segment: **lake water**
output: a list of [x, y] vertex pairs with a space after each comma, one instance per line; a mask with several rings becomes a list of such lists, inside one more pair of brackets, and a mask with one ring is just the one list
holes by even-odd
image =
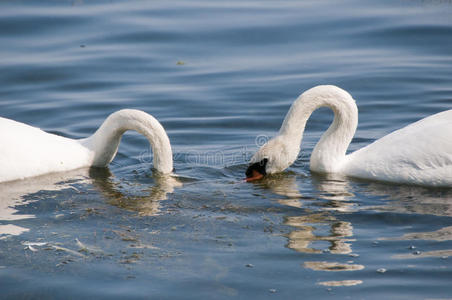
[[0, 5], [0, 115], [74, 139], [91, 135], [109, 114], [122, 108], [136, 108], [154, 115], [166, 129], [174, 151], [176, 180], [163, 182], [152, 174], [152, 157], [147, 140], [135, 132], [124, 135], [117, 157], [107, 170], [79, 170], [0, 185], [0, 299], [50, 298], [69, 299], [93, 298], [210, 299], [444, 299], [452, 297], [452, 191], [319, 176], [309, 171], [309, 157], [316, 142], [332, 120], [332, 113], [325, 108], [315, 112], [309, 122], [298, 161], [285, 172], [255, 183], [242, 182], [249, 158], [264, 141], [276, 134], [291, 103], [302, 91], [319, 84], [335, 84], [350, 92], [359, 105], [359, 128], [350, 147], [351, 152], [388, 133], [431, 114], [452, 108], [452, 1], [444, 0], [357, 1], [228, 1], [192, 0], [182, 1], [2, 1]]

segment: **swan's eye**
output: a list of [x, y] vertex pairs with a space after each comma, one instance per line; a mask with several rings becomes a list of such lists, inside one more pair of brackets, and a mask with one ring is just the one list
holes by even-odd
[[266, 174], [266, 166], [268, 162], [268, 160], [269, 159], [265, 158], [264, 159], [260, 161], [250, 165], [246, 171], [246, 177], [248, 178], [253, 176], [253, 171], [255, 171], [265, 176]]

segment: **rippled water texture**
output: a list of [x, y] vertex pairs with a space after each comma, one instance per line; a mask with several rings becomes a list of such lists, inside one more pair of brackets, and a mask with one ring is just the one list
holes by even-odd
[[298, 161], [285, 172], [253, 184], [242, 182], [247, 162], [258, 146], [276, 133], [291, 103], [302, 91], [319, 84], [335, 84], [349, 91], [357, 101], [360, 117], [358, 130], [350, 147], [351, 152], [415, 120], [452, 107], [452, 1], [446, 1], [198, 1], [1, 1], [0, 6], [0, 115], [72, 138], [88, 137], [110, 113], [122, 108], [137, 108], [153, 114], [166, 129], [173, 145], [176, 178], [166, 180], [152, 175], [152, 154], [145, 138], [133, 132], [124, 135], [117, 157], [107, 170], [81, 170], [0, 184], [0, 298], [20, 299], [25, 298], [154, 298], [159, 299], [200, 298], [357, 299], [444, 299], [452, 296], [452, 191], [319, 176], [309, 172], [309, 156], [318, 138], [331, 122], [332, 113], [325, 108], [314, 113], [308, 124]]

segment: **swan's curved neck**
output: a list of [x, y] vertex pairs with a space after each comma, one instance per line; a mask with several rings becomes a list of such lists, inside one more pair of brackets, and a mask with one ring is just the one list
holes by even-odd
[[317, 109], [321, 107], [328, 107], [334, 111], [334, 119], [328, 130], [324, 133], [311, 154], [310, 165], [311, 170], [319, 172], [337, 172], [340, 168], [345, 158], [346, 151], [355, 133], [358, 122], [358, 114], [357, 107], [354, 100], [346, 91], [334, 86], [318, 86], [305, 92], [297, 98], [291, 107], [285, 118], [279, 133], [292, 143], [300, 145], [307, 121], [312, 113]]
[[114, 158], [117, 152], [122, 135], [128, 130], [134, 130], [142, 134], [148, 139], [153, 151], [154, 160], [154, 168], [158, 171], [165, 174], [171, 173], [173, 169], [172, 151], [169, 139], [164, 129], [156, 119], [147, 113], [138, 110], [128, 109], [124, 109], [110, 115], [93, 135], [85, 139], [81, 140], [81, 143], [92, 151], [94, 155], [92, 165], [102, 167], [108, 165]]

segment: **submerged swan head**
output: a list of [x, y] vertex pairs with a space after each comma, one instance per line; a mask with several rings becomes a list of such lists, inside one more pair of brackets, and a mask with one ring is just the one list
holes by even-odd
[[345, 157], [346, 150], [355, 132], [357, 125], [357, 108], [355, 102], [349, 93], [335, 86], [328, 85], [314, 87], [306, 91], [295, 100], [287, 114], [280, 129], [279, 134], [262, 146], [251, 159], [249, 166], [246, 172], [247, 177], [246, 181], [251, 181], [259, 179], [268, 174], [280, 172], [284, 170], [294, 163], [297, 158], [300, 151], [300, 146], [306, 123], [313, 111], [320, 107], [326, 106], [331, 108], [335, 114], [335, 118], [332, 124], [322, 137], [315, 148], [311, 157], [311, 169], [315, 169], [322, 172], [330, 172], [335, 170], [338, 166], [338, 161]]
[[276, 136], [261, 147], [251, 159], [246, 172], [247, 181], [251, 181], [259, 179], [268, 174], [280, 172], [290, 166], [297, 158], [299, 151], [299, 144], [293, 143], [292, 139], [286, 139], [282, 136]]
[[356, 131], [358, 122], [358, 111], [355, 101], [349, 93], [335, 86], [325, 85], [311, 88], [299, 96], [293, 103], [284, 120], [278, 135], [260, 148], [252, 158], [248, 169], [246, 173], [248, 181], [259, 179], [267, 174], [280, 172], [288, 167], [295, 161], [300, 150], [300, 146], [306, 123], [311, 115], [319, 107], [329, 107], [334, 113], [333, 121], [314, 148], [310, 157], [310, 171], [327, 174], [339, 174], [359, 178], [383, 181], [431, 186], [452, 186], [452, 110], [444, 111], [425, 118], [393, 132], [354, 152], [346, 154], [347, 149]]

